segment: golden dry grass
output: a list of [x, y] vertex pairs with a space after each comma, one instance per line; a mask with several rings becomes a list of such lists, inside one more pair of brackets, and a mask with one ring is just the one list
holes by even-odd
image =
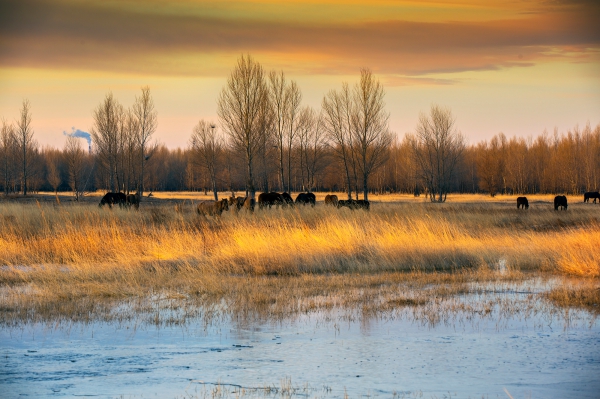
[[[63, 200], [60, 206], [47, 203], [0, 203], [0, 303], [5, 318], [27, 319], [32, 308], [40, 315], [65, 314], [82, 318], [110, 314], [111, 305], [128, 298], [142, 299], [153, 293], [212, 306], [226, 299], [229, 308], [243, 312], [266, 308], [270, 314], [280, 315], [339, 306], [359, 306], [373, 310], [422, 305], [430, 301], [430, 293], [422, 287], [433, 284], [439, 297], [473, 291], [466, 286], [471, 282], [522, 280], [527, 272], [574, 275], [591, 282], [589, 287], [597, 287], [600, 274], [600, 206], [571, 202], [568, 212], [555, 212], [547, 196], [530, 198], [529, 211], [517, 210], [513, 200], [479, 201], [473, 196], [439, 205], [400, 196], [394, 201], [374, 202], [370, 212], [328, 208], [323, 205], [258, 211], [253, 214], [229, 212], [218, 218], [202, 218], [195, 213], [192, 200], [181, 202], [177, 213], [172, 201], [185, 198], [184, 193], [166, 196], [167, 201], [144, 202], [139, 212], [98, 207], [95, 203], [73, 204]], [[552, 300], [558, 304], [578, 306], [572, 302]], [[400, 285], [408, 289], [403, 295]]]
[[71, 270], [129, 269], [155, 263], [168, 262], [218, 273], [285, 274], [336, 272], [368, 272], [422, 270], [444, 270], [485, 265], [493, 267], [501, 262], [510, 268], [561, 271], [576, 275], [595, 277], [600, 275], [600, 237], [597, 233], [600, 226], [600, 208], [589, 204], [572, 205], [568, 212], [556, 212], [546, 203], [522, 212], [510, 204], [486, 203], [375, 203], [371, 212], [332, 209], [324, 206], [274, 209], [253, 214], [229, 212], [217, 219], [197, 217], [192, 202], [185, 202], [177, 213], [171, 205], [144, 204], [140, 212], [117, 209], [109, 210], [90, 205], [1, 204], [0, 231], [0, 264], [47, 269], [66, 266]]

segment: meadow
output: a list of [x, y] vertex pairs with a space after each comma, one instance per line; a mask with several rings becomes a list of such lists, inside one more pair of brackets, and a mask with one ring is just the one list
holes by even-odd
[[[66, 197], [39, 194], [25, 201], [6, 199], [0, 203], [0, 324], [11, 325], [33, 321], [84, 320], [127, 318], [141, 312], [152, 314], [158, 297], [171, 311], [168, 317], [155, 314], [156, 322], [180, 323], [195, 315], [200, 307], [206, 311], [278, 318], [300, 313], [335, 308], [359, 309], [367, 315], [408, 307], [428, 307], [430, 319], [437, 316], [436, 298], [455, 297], [484, 289], [501, 290], [512, 284], [527, 284], [531, 281], [553, 281], [541, 294], [548, 303], [560, 307], [580, 307], [598, 314], [600, 299], [600, 205], [582, 203], [582, 198], [569, 197], [569, 211], [553, 211], [552, 196], [529, 196], [529, 210], [516, 210], [516, 196], [452, 195], [445, 204], [430, 204], [425, 198], [406, 195], [373, 195], [371, 211], [328, 208], [322, 202], [324, 194], [317, 195], [317, 207], [275, 208], [252, 213], [230, 211], [217, 218], [197, 216], [194, 202], [209, 198], [197, 193], [156, 193], [142, 203], [139, 210], [98, 208], [99, 195], [77, 203]], [[123, 303], [129, 303], [128, 312], [116, 312]], [[473, 304], [473, 311], [482, 312], [485, 304]]]

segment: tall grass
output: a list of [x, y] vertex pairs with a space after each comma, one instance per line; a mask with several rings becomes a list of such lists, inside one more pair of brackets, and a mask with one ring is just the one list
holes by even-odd
[[513, 203], [491, 202], [468, 201], [440, 204], [407, 201], [374, 203], [370, 212], [328, 208], [323, 205], [258, 211], [253, 214], [228, 212], [220, 218], [198, 217], [190, 200], [177, 208], [170, 202], [142, 204], [140, 211], [100, 208], [95, 204], [0, 203], [0, 322], [67, 315], [70, 320], [114, 316], [113, 308], [127, 298], [138, 300], [136, 307], [150, 313], [153, 305], [145, 300], [149, 295], [176, 303], [185, 316], [197, 312], [189, 303], [218, 308], [225, 302], [229, 309], [245, 313], [264, 310], [269, 314], [280, 315], [336, 307], [359, 307], [366, 313], [406, 306], [421, 306], [437, 298], [475, 291], [470, 282], [503, 281], [522, 281], [528, 271], [583, 277], [586, 284], [558, 287], [546, 297], [557, 305], [583, 307], [597, 311], [600, 273], [600, 207], [586, 204], [570, 205], [568, 212], [555, 212], [550, 204], [543, 201], [526, 211], [517, 210]]
[[[211, 273], [284, 274], [344, 272], [419, 271], [449, 270], [486, 265], [494, 268], [500, 263], [514, 269], [559, 271], [576, 275], [596, 277], [600, 276], [600, 212], [593, 206], [560, 213], [547, 208], [519, 211], [507, 206], [484, 204], [431, 204], [377, 203], [371, 212], [332, 209], [324, 206], [275, 209], [252, 214], [228, 212], [220, 218], [201, 218], [194, 213], [192, 204], [184, 206], [183, 212], [176, 212], [173, 206], [148, 206], [139, 212], [117, 209], [109, 210], [90, 205], [40, 205], [0, 204], [0, 264], [47, 270], [61, 267], [93, 273], [114, 267], [123, 270], [157, 264], [189, 266]], [[1, 274], [6, 278], [6, 267]]]

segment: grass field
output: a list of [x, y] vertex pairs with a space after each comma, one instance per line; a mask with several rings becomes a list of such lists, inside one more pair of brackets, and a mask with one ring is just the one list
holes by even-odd
[[[445, 204], [433, 204], [421, 198], [405, 195], [372, 196], [371, 212], [329, 208], [320, 203], [315, 207], [299, 207], [258, 211], [253, 214], [229, 211], [219, 218], [199, 217], [194, 210], [194, 202], [205, 197], [197, 193], [155, 193], [151, 200], [143, 202], [139, 211], [97, 207], [98, 195], [79, 204], [64, 197], [58, 203], [51, 194], [37, 196], [37, 201], [0, 201], [0, 299], [5, 320], [27, 319], [31, 314], [44, 315], [94, 314], [99, 308], [129, 298], [144, 298], [153, 292], [171, 298], [195, 298], [205, 303], [218, 303], [224, 298], [243, 307], [266, 307], [281, 314], [309, 309], [362, 303], [374, 307], [419, 305], [428, 301], [422, 288], [434, 284], [444, 295], [464, 293], [469, 282], [521, 281], [533, 276], [568, 276], [564, 285], [556, 287], [547, 297], [556, 304], [588, 307], [597, 311], [600, 295], [600, 206], [569, 197], [569, 211], [553, 211], [552, 196], [530, 196], [530, 210], [516, 210], [516, 196], [489, 197], [476, 195], [454, 195]], [[398, 294], [399, 284], [412, 288], [408, 294]]]

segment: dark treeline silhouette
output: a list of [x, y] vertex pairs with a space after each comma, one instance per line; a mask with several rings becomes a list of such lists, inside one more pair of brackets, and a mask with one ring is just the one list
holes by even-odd
[[359, 81], [353, 86], [343, 82], [342, 88], [325, 93], [320, 110], [301, 105], [301, 90], [294, 81], [287, 81], [284, 72], [265, 72], [260, 64], [249, 55], [240, 57], [218, 99], [218, 122], [200, 120], [189, 133], [189, 145], [184, 148], [170, 149], [151, 140], [159, 121], [148, 86], [144, 87], [131, 108], [125, 108], [109, 92], [93, 111], [94, 121], [84, 138], [92, 141], [89, 152], [80, 135], [67, 135], [64, 148], [39, 147], [30, 124], [34, 115], [29, 101], [25, 100], [19, 115], [12, 123], [2, 118], [0, 134], [0, 187], [5, 194], [41, 191], [72, 191], [76, 199], [86, 192], [100, 190], [130, 194], [158, 191], [210, 191], [217, 202], [219, 192], [245, 192], [244, 197], [255, 199], [255, 192], [305, 192], [318, 191], [345, 192], [348, 200], [368, 199], [368, 193], [410, 193], [427, 195], [431, 201], [444, 202], [447, 193], [532, 194], [538, 193], [579, 194], [598, 191], [600, 187], [600, 126], [576, 127], [563, 134], [546, 132], [536, 137], [508, 139], [502, 132], [488, 140], [467, 146], [464, 136], [456, 129], [451, 109], [432, 105], [429, 115], [422, 113], [414, 132], [401, 138], [389, 130], [389, 114], [385, 107], [383, 86], [368, 69], [361, 69]]

